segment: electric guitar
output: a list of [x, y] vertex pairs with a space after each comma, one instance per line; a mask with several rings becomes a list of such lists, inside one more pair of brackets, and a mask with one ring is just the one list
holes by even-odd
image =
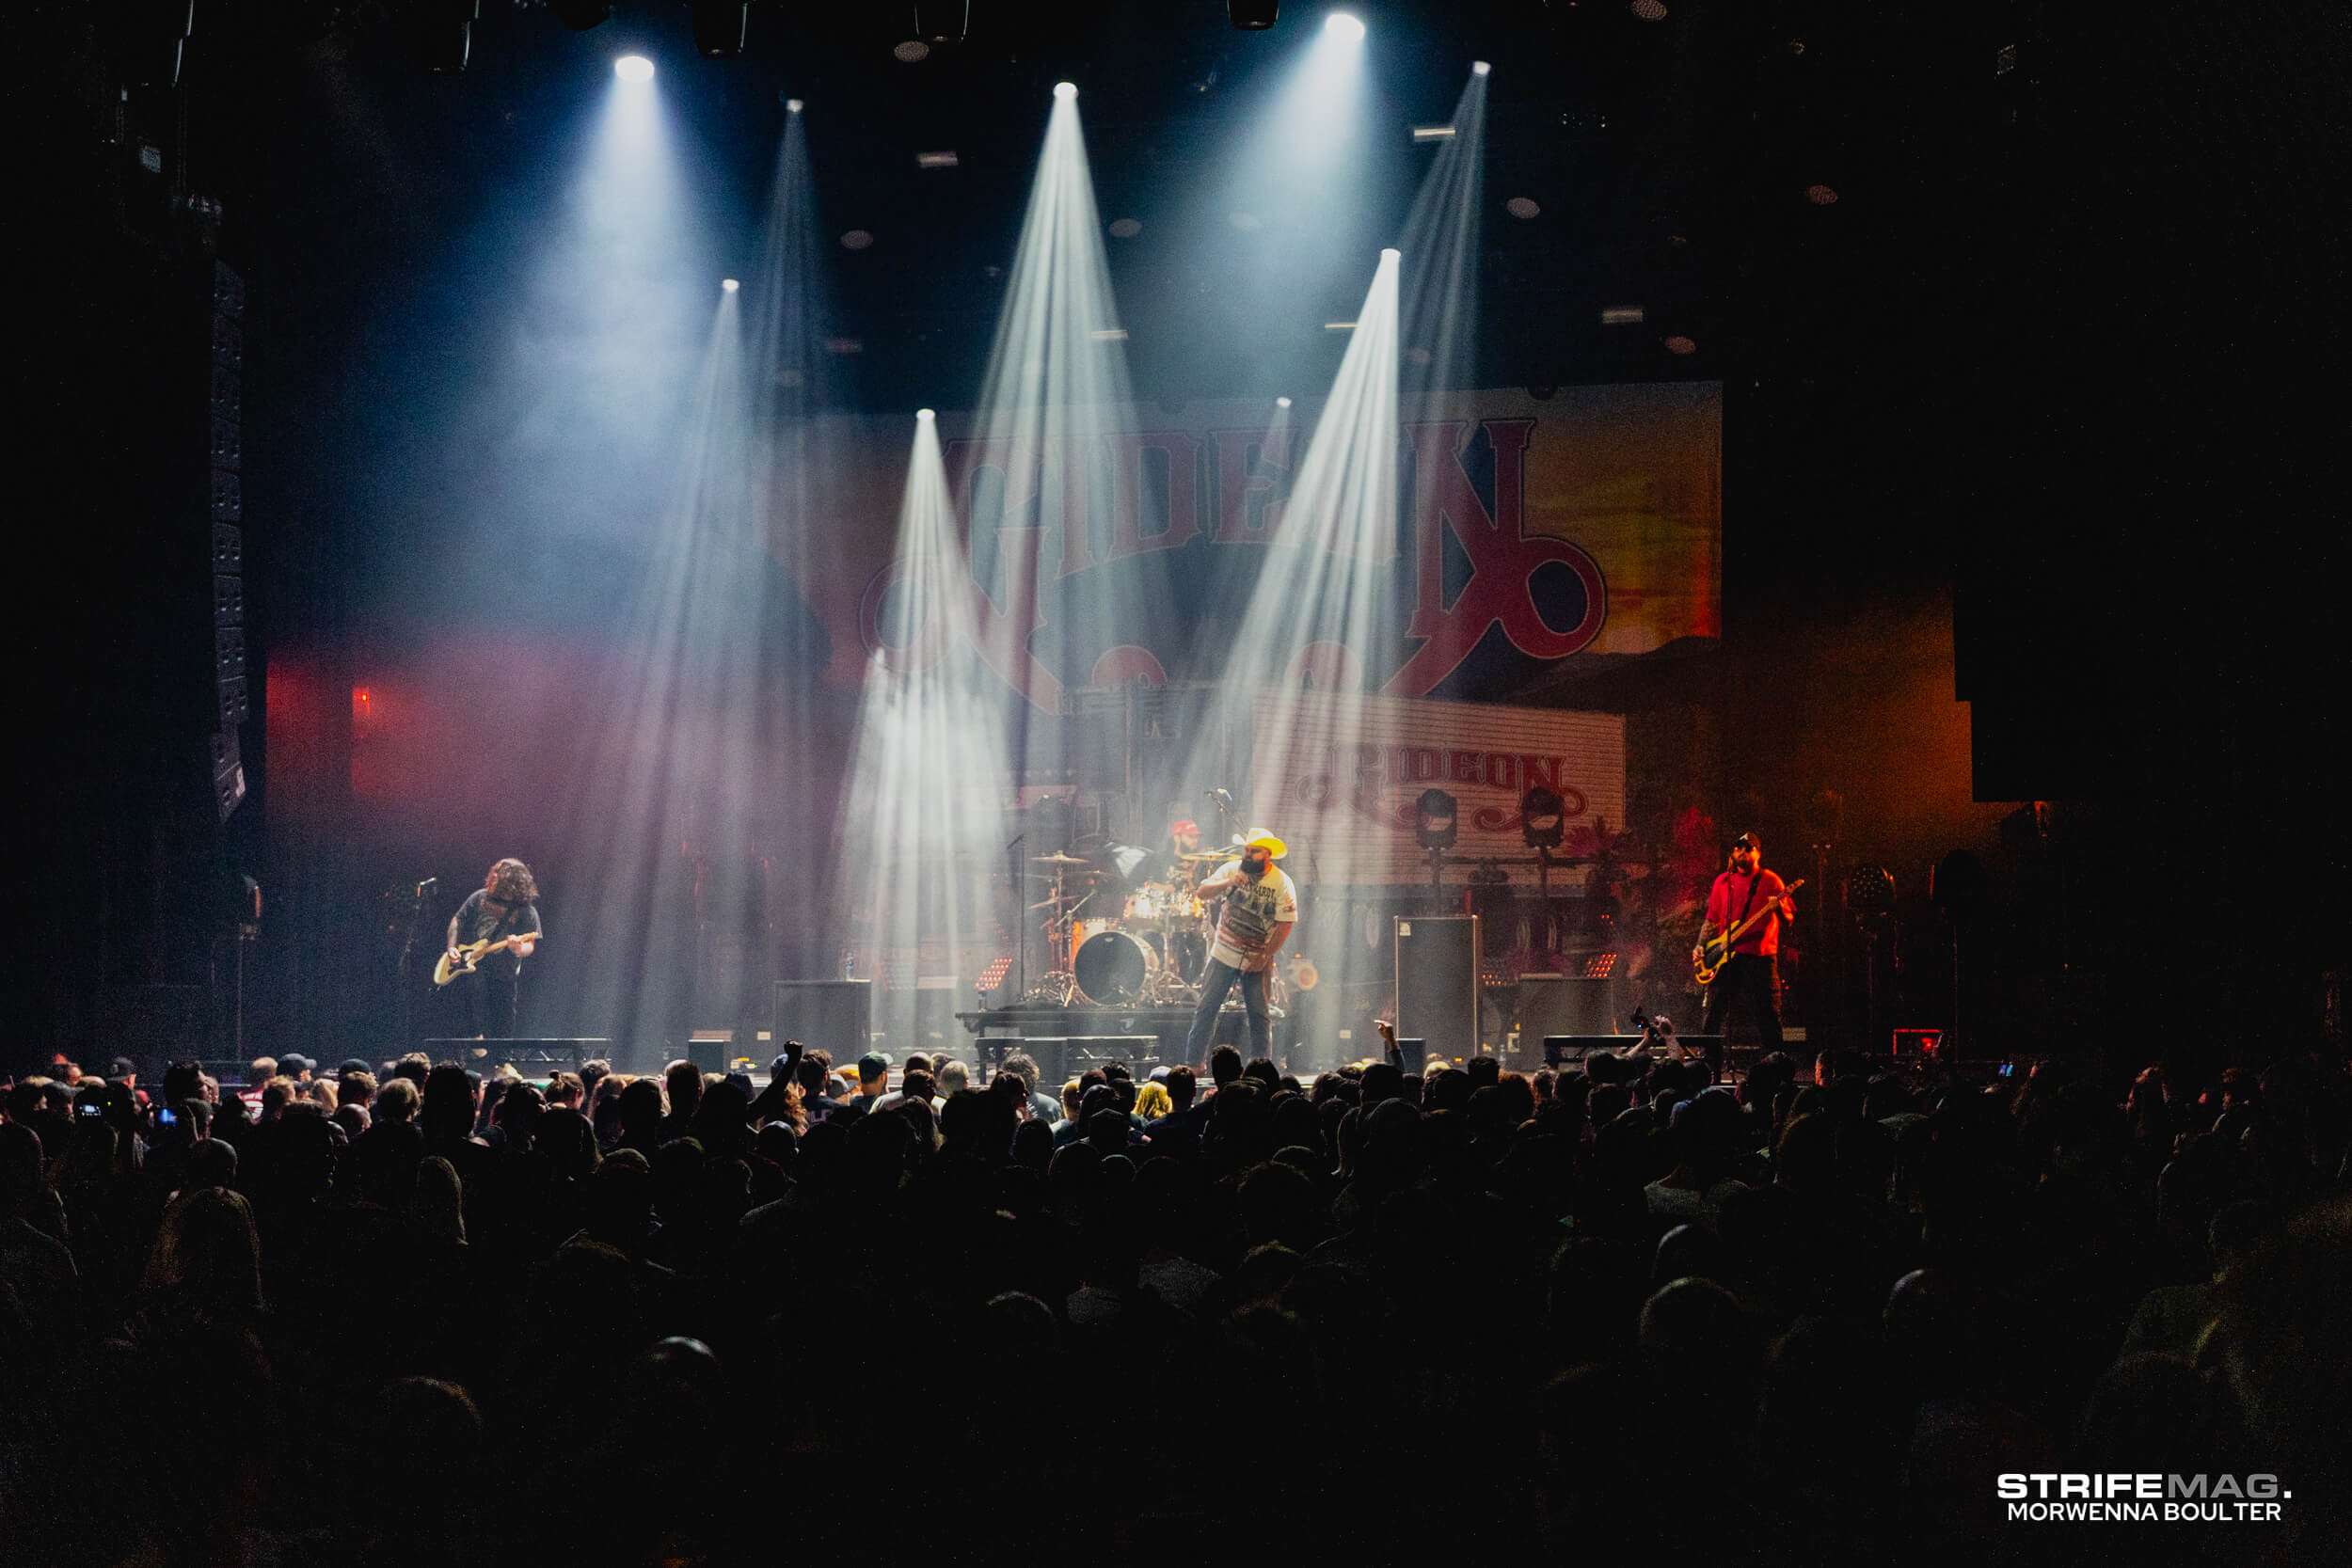
[[[1755, 926], [1778, 910], [1780, 899], [1776, 898], [1758, 909], [1731, 929], [1704, 942], [1694, 960], [1694, 983], [1703, 987], [1711, 984], [1731, 951], [1733, 944]], [[1785, 898], [1805, 884], [1804, 878], [1787, 884], [1781, 896]]]
[[445, 951], [437, 961], [433, 974], [433, 983], [437, 988], [445, 987], [460, 976], [477, 972], [481, 962], [492, 953], [511, 948], [525, 942], [535, 942], [546, 940], [545, 932], [518, 932], [504, 938], [484, 940], [452, 951]]

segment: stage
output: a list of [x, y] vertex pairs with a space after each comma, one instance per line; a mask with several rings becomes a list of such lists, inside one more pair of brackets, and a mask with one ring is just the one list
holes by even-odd
[[[992, 1072], [997, 1051], [1024, 1050], [1037, 1060], [1043, 1074], [1058, 1083], [1082, 1071], [1087, 1061], [1120, 1059], [1136, 1069], [1187, 1060], [1184, 1046], [1193, 1013], [1192, 1006], [1140, 1006], [1118, 1008], [1044, 1004], [1018, 1005], [954, 1015], [977, 1042], [976, 1049]], [[1240, 1007], [1230, 1006], [1220, 1013], [1212, 1043], [1230, 1043], [1250, 1056], [1246, 1018]], [[1279, 1063], [1292, 1045], [1288, 1020], [1278, 1013], [1272, 1021], [1274, 1057]], [[1128, 1054], [1141, 1046], [1146, 1055]]]

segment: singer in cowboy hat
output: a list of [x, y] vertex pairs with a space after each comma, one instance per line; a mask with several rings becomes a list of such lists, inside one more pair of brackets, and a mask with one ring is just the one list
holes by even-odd
[[1276, 956], [1293, 930], [1297, 915], [1296, 892], [1290, 879], [1274, 863], [1288, 852], [1283, 841], [1265, 828], [1253, 828], [1242, 842], [1240, 857], [1223, 863], [1199, 885], [1200, 896], [1224, 899], [1187, 1037], [1185, 1059], [1196, 1064], [1204, 1059], [1218, 1012], [1238, 979], [1255, 1056], [1272, 1058], [1267, 981]]

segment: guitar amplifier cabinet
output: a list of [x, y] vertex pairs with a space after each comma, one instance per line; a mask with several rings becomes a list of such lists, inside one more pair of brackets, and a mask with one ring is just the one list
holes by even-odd
[[853, 1073], [856, 1059], [868, 1051], [871, 1037], [872, 981], [864, 979], [775, 980], [771, 1029], [775, 1052], [782, 1053], [784, 1040], [800, 1039], [807, 1048], [830, 1051], [836, 1069]]
[[1430, 1053], [1461, 1058], [1475, 1053], [1480, 1045], [1480, 923], [1477, 915], [1417, 916], [1393, 916], [1397, 1003], [1396, 1032], [1401, 1037], [1423, 1037]]

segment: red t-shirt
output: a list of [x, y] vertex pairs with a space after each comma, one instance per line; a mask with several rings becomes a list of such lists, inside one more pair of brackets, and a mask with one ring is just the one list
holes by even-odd
[[[1733, 953], [1772, 957], [1777, 954], [1781, 921], [1776, 903], [1787, 894], [1785, 884], [1776, 872], [1762, 868], [1754, 879], [1729, 870], [1716, 877], [1708, 900], [1707, 918], [1711, 930], [1719, 934], [1757, 911], [1772, 910], [1733, 944]], [[1751, 881], [1756, 884], [1751, 904]]]

